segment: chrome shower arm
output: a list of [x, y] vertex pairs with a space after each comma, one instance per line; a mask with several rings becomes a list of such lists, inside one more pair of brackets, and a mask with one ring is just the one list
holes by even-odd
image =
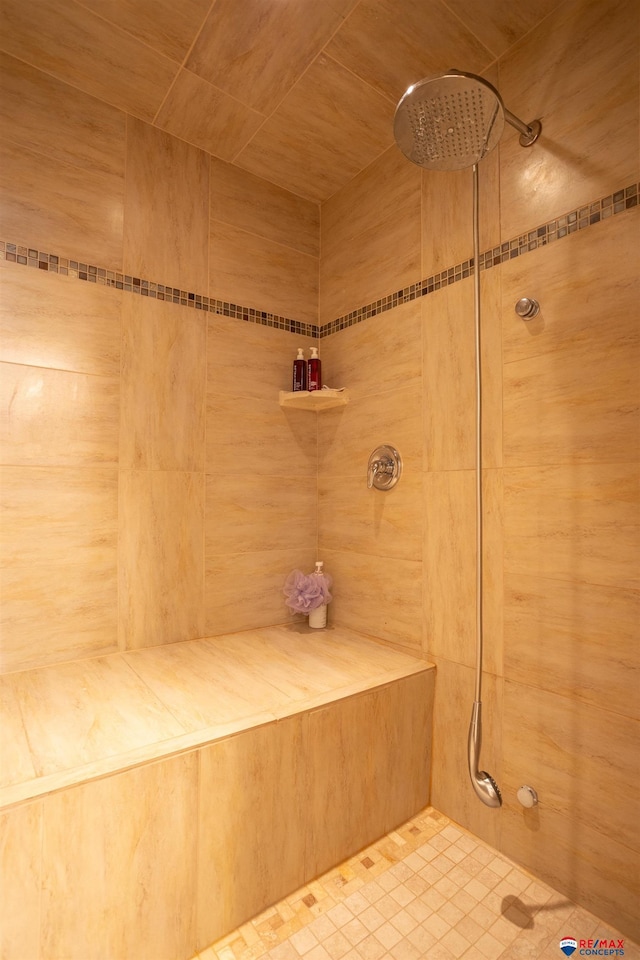
[[519, 140], [521, 146], [529, 146], [536, 142], [541, 132], [541, 124], [539, 120], [533, 120], [530, 124], [526, 124], [506, 108], [504, 108], [504, 119], [512, 126], [520, 132], [521, 136]]

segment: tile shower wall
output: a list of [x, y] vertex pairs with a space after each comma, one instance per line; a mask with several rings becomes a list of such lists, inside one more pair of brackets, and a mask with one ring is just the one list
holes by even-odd
[[[301, 412], [280, 410], [277, 391], [288, 388], [293, 349], [311, 342], [304, 325], [317, 322], [318, 208], [4, 55], [0, 67], [4, 95], [0, 108], [3, 147], [0, 236], [56, 254], [45, 271], [2, 262], [2, 487], [4, 496], [2, 654], [6, 670], [286, 621], [281, 585], [289, 569], [313, 564], [316, 541], [316, 420]], [[231, 318], [206, 308], [208, 295], [296, 320], [287, 331]], [[93, 284], [49, 273], [74, 269], [62, 259], [84, 258], [100, 268], [83, 267]], [[199, 301], [184, 292], [182, 305], [159, 301], [181, 291], [196, 290]]]
[[[638, 733], [638, 516], [639, 224], [635, 193], [620, 217], [612, 193], [638, 180], [638, 27], [635, 3], [567, 2], [500, 60], [491, 74], [510, 109], [527, 120], [542, 114], [543, 140], [528, 152], [508, 127], [498, 149], [481, 164], [481, 249], [496, 248], [481, 274], [483, 305], [485, 579], [485, 729], [482, 763], [500, 781], [506, 802], [499, 813], [481, 806], [467, 784], [466, 736], [475, 685], [475, 407], [472, 279], [465, 279], [465, 259], [471, 255], [471, 173], [422, 173], [391, 149], [322, 207], [320, 315], [325, 363], [352, 392], [349, 407], [323, 415], [319, 428], [320, 551], [341, 585], [331, 611], [340, 623], [370, 631], [401, 647], [420, 649], [437, 663], [432, 804], [626, 932], [638, 938]], [[405, 471], [399, 486], [384, 496], [367, 490], [364, 480], [368, 455], [379, 442], [392, 442], [403, 454]], [[528, 324], [517, 319], [513, 307], [522, 295], [540, 299], [542, 315]], [[525, 812], [514, 793], [525, 782], [539, 790], [540, 806]], [[573, 223], [558, 219], [586, 204]], [[416, 280], [432, 277], [426, 297]]]
[[[499, 815], [481, 808], [466, 786], [464, 747], [473, 685], [473, 345], [469, 256], [470, 174], [423, 175], [391, 150], [322, 207], [319, 319], [334, 334], [321, 343], [329, 383], [350, 386], [352, 403], [320, 418], [319, 510], [321, 552], [340, 584], [331, 616], [411, 650], [422, 650], [437, 662], [433, 804], [636, 938], [637, 815], [630, 773], [637, 730], [633, 535], [637, 423], [631, 379], [638, 347], [633, 291], [637, 278], [637, 209], [484, 272], [485, 467], [487, 668], [484, 763], [502, 782], [507, 803]], [[314, 560], [316, 443], [308, 415], [280, 411], [274, 399], [299, 339], [288, 332], [195, 309], [179, 307], [2, 263], [3, 381], [12, 415], [4, 424], [3, 644], [6, 670], [281, 620], [279, 593], [283, 572]], [[83, 257], [113, 272], [131, 271], [172, 286], [306, 321], [316, 319], [317, 208], [166, 135], [5, 55], [0, 65], [9, 92], [0, 104], [3, 138], [1, 234], [66, 258]], [[482, 163], [482, 250], [638, 180], [638, 37], [633, 2], [566, 2], [490, 73], [511, 109], [528, 119], [543, 111], [544, 139], [528, 153], [508, 127], [498, 152]], [[396, 443], [406, 460], [403, 483], [383, 500], [362, 488], [366, 456], [381, 439]], [[427, 297], [404, 301], [391, 293], [459, 263], [460, 282], [434, 281]], [[542, 319], [526, 326], [513, 318], [513, 302], [522, 294], [541, 297]], [[352, 325], [334, 320], [387, 295], [393, 309]], [[514, 787], [527, 780], [540, 790], [541, 806], [530, 815], [514, 804]], [[178, 82], [166, 127], [179, 135], [180, 101], [198, 94]], [[131, 113], [149, 115], [138, 86], [133, 85]]]

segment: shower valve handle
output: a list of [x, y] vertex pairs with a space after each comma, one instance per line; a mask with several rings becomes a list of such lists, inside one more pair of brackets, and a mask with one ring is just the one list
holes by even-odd
[[369, 458], [367, 472], [367, 485], [369, 489], [388, 490], [395, 486], [402, 472], [402, 460], [400, 455], [394, 447], [388, 444], [383, 444], [375, 449]]
[[381, 474], [391, 476], [394, 470], [394, 465], [392, 459], [389, 457], [382, 457], [370, 463], [368, 473], [368, 488], [372, 488], [376, 477]]

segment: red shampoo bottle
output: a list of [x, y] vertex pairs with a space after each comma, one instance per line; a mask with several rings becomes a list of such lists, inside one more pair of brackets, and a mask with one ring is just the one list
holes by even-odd
[[292, 391], [307, 391], [307, 362], [304, 360], [303, 349], [299, 347], [297, 357], [293, 364], [293, 380]]
[[308, 375], [307, 379], [308, 385], [307, 389], [310, 391], [318, 390], [322, 389], [321, 362], [318, 356], [318, 347], [311, 347], [311, 356], [308, 362]]

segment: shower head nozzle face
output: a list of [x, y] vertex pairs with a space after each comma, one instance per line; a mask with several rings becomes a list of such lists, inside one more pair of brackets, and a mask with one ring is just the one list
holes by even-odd
[[413, 162], [428, 169], [448, 170], [463, 169], [480, 161], [499, 141], [504, 127], [504, 107], [499, 93], [485, 80], [472, 74], [451, 71], [447, 74], [424, 80], [411, 86], [400, 100], [395, 114], [394, 131], [397, 144], [405, 155]]

